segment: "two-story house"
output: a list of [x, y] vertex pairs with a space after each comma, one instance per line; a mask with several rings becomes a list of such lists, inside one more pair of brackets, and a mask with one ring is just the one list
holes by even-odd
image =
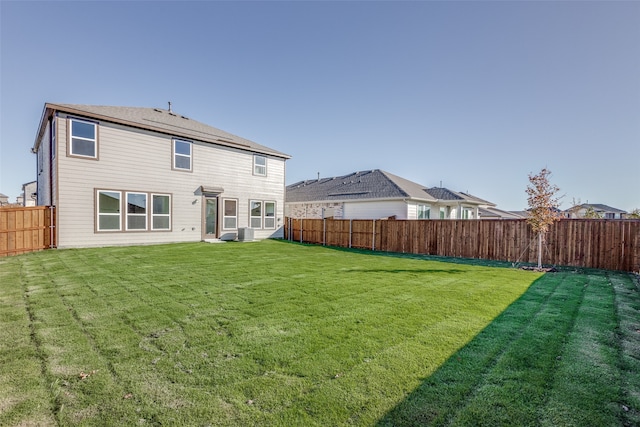
[[58, 247], [79, 247], [235, 239], [240, 231], [257, 239], [282, 236], [285, 184], [285, 161], [291, 156], [188, 118], [169, 109], [76, 105], [46, 103], [32, 151], [37, 154], [37, 204], [56, 206], [56, 241]]

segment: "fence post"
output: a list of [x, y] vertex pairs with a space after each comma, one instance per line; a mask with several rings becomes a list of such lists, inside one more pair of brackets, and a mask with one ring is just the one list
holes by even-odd
[[50, 241], [49, 248], [54, 248], [55, 246], [54, 238], [55, 218], [55, 207], [53, 206], [49, 206], [50, 217], [49, 219]]
[[326, 246], [326, 220], [327, 219], [323, 218], [323, 246]]
[[347, 247], [351, 248], [352, 246], [352, 219], [350, 219], [349, 222], [349, 246]]
[[372, 250], [375, 251], [375, 235], [376, 237], [375, 228], [375, 224], [376, 222], [374, 218], [373, 223], [373, 228], [372, 226], [373, 231], [372, 246]]
[[303, 243], [303, 220], [301, 217], [300, 222], [300, 243]]

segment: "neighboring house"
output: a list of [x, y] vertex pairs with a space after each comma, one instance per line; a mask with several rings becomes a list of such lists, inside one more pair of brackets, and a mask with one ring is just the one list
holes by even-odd
[[590, 217], [598, 217], [604, 219], [622, 219], [625, 217], [626, 211], [618, 209], [602, 204], [593, 204], [585, 203], [570, 208], [564, 211], [564, 217], [572, 219]]
[[0, 193], [0, 206], [5, 206], [9, 205], [9, 197], [2, 193]]
[[513, 211], [505, 211], [492, 206], [485, 207], [480, 207], [479, 214], [481, 219], [523, 219], [527, 216]]
[[79, 247], [196, 241], [213, 239], [232, 240], [239, 234], [256, 238], [282, 237], [285, 184], [285, 161], [291, 156], [163, 109], [59, 104], [46, 103], [33, 148], [38, 164], [37, 189], [37, 204], [56, 206], [57, 247]]
[[37, 181], [31, 181], [33, 182], [26, 183], [22, 185], [22, 193], [18, 199], [18, 203], [25, 207], [32, 206], [36, 206], [37, 192]]
[[[494, 204], [468, 194], [437, 187], [429, 188], [384, 171], [376, 170], [357, 172], [344, 176], [302, 181], [287, 186], [285, 201], [285, 216], [295, 218], [322, 218], [333, 217], [337, 219], [377, 219], [393, 217], [397, 219], [476, 219], [481, 218], [482, 209], [486, 210], [495, 208]], [[498, 209], [492, 212], [497, 215]]]

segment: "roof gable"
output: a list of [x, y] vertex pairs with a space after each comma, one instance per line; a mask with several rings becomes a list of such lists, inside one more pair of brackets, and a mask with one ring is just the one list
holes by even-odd
[[46, 103], [38, 134], [35, 141], [34, 148], [39, 144], [48, 117], [57, 111], [79, 116], [163, 133], [176, 137], [233, 147], [254, 152], [285, 158], [290, 158], [290, 156], [278, 151], [205, 124], [168, 110], [154, 108], [83, 105], [73, 104], [58, 104]]

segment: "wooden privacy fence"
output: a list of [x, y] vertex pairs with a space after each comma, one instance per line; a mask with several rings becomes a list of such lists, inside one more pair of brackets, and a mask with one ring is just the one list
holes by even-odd
[[[294, 241], [340, 247], [359, 248], [380, 251], [495, 260], [522, 263], [537, 263], [537, 237], [525, 220], [347, 220], [325, 219], [300, 219], [286, 218], [285, 238]], [[545, 265], [558, 265], [640, 272], [640, 220], [608, 220], [574, 219], [557, 221], [547, 233], [542, 252], [542, 260]]]
[[55, 235], [54, 231], [55, 223], [55, 208], [46, 206], [37, 206], [33, 207], [22, 207], [0, 208], [0, 257], [36, 251], [50, 248], [55, 246]]

